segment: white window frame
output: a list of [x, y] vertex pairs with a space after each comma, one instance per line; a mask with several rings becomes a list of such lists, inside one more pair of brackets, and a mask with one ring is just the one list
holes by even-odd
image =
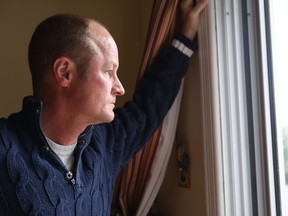
[[[199, 31], [201, 80], [202, 88], [202, 101], [204, 141], [204, 150], [206, 189], [206, 197], [207, 215], [211, 216], [215, 215], [224, 216], [241, 216], [252, 215], [256, 212], [260, 215], [276, 216], [274, 178], [270, 113], [270, 105], [268, 88], [267, 61], [265, 27], [264, 0], [252, 1], [247, 1], [246, 10], [246, 15], [243, 19], [241, 1], [235, 0], [224, 0], [220, 1], [210, 0], [208, 8], [203, 14], [202, 21]], [[248, 28], [246, 49], [249, 48], [249, 57], [244, 56], [244, 40], [242, 32], [243, 20]], [[245, 68], [245, 60], [250, 62], [249, 70], [251, 75], [247, 81], [243, 72]], [[250, 97], [247, 99], [246, 88], [249, 84], [251, 88]], [[253, 161], [250, 160], [251, 148], [249, 142], [253, 142]], [[251, 169], [253, 165], [255, 177], [251, 183]], [[251, 191], [251, 185], [255, 184], [257, 193]], [[247, 110], [247, 103], [251, 105], [250, 116]], [[250, 122], [246, 120], [252, 115]], [[254, 140], [251, 140], [251, 130]]]

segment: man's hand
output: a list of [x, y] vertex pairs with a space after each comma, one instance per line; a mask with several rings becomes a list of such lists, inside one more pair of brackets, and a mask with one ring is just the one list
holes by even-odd
[[192, 40], [194, 39], [197, 33], [199, 24], [199, 20], [200, 14], [206, 6], [208, 2], [208, 0], [199, 0], [195, 5], [195, 1], [197, 0], [182, 0], [181, 3], [181, 14], [182, 24], [182, 28], [181, 30], [184, 35]]

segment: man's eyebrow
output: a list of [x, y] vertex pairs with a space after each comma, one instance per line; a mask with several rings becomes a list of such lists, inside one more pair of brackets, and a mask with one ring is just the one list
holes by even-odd
[[104, 65], [107, 67], [112, 67], [112, 69], [117, 69], [119, 66], [120, 65], [115, 62], [108, 62]]

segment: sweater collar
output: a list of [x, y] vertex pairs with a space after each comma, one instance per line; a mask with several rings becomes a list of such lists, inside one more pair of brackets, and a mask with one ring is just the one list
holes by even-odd
[[[22, 109], [25, 115], [28, 116], [29, 121], [33, 126], [34, 129], [36, 129], [37, 133], [41, 135], [41, 138], [45, 140], [45, 137], [41, 129], [40, 121], [41, 117], [42, 107], [42, 102], [34, 97], [32, 96], [26, 96], [23, 100], [23, 104]], [[78, 139], [78, 143], [85, 144], [89, 143], [91, 138], [93, 129], [93, 125], [90, 125], [79, 135]], [[36, 127], [36, 128], [34, 127], [35, 125]]]

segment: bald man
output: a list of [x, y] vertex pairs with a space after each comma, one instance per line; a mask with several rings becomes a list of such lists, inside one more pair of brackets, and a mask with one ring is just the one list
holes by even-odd
[[122, 107], [115, 109], [116, 97], [123, 95], [125, 91], [117, 75], [119, 63], [117, 46], [113, 38], [104, 26], [92, 19], [69, 14], [59, 14], [48, 18], [38, 25], [31, 39], [29, 46], [28, 56], [33, 86], [33, 96], [28, 96], [23, 99], [23, 106], [21, 111], [0, 120], [0, 215], [59, 215], [63, 216], [80, 215], [110, 215], [110, 208], [115, 180], [122, 167], [142, 148], [160, 124], [173, 103], [188, 66], [189, 59], [193, 52], [193, 41], [198, 28], [199, 15], [206, 5], [208, 0], [202, 0], [193, 7], [193, 0], [182, 0], [181, 5], [183, 25], [180, 32], [176, 35], [171, 46], [164, 54], [160, 55], [143, 77], [138, 86], [132, 99]]

